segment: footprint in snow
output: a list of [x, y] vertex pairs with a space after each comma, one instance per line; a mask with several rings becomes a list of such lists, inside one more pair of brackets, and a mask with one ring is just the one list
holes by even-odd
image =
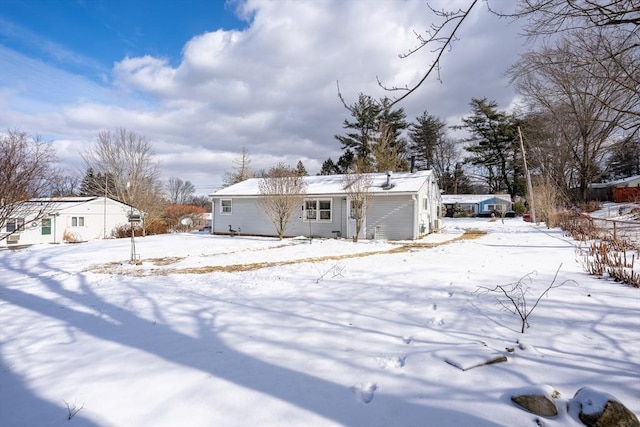
[[366, 404], [370, 403], [374, 397], [374, 392], [378, 389], [377, 384], [368, 382], [370, 383], [359, 384], [352, 387], [352, 389], [357, 399]]
[[413, 338], [410, 336], [403, 336], [402, 338], [402, 342], [405, 344], [411, 344], [413, 342]]
[[400, 356], [388, 356], [380, 357], [377, 359], [380, 366], [385, 369], [392, 368], [401, 368], [405, 365], [406, 355]]
[[433, 311], [437, 310], [438, 307], [437, 304], [434, 303], [432, 306], [432, 310], [435, 310]]
[[435, 317], [428, 322], [428, 324], [436, 326], [442, 326], [446, 323], [445, 322], [442, 318], [436, 317]]

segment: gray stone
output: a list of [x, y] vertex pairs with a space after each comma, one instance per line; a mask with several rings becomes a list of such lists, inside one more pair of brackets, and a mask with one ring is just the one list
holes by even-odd
[[627, 408], [621, 403], [612, 399], [606, 403], [603, 411], [592, 414], [579, 413], [580, 420], [588, 427], [640, 427], [640, 422], [636, 416]]
[[578, 418], [588, 427], [640, 427], [640, 422], [634, 414], [620, 402], [613, 397], [605, 393], [598, 392], [588, 387], [584, 387], [577, 391], [573, 399], [579, 403], [579, 409]]
[[523, 395], [512, 396], [511, 399], [514, 403], [528, 411], [537, 415], [547, 417], [557, 416], [558, 412], [557, 408], [554, 402], [544, 395], [523, 394]]

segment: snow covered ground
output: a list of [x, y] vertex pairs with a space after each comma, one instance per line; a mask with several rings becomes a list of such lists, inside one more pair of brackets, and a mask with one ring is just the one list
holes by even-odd
[[[0, 253], [0, 426], [488, 426], [535, 426], [537, 417], [516, 407], [509, 398], [518, 389], [549, 386], [561, 393], [558, 402], [568, 402], [584, 385], [614, 396], [635, 413], [640, 415], [640, 290], [586, 275], [576, 261], [573, 242], [559, 231], [513, 219], [491, 222], [486, 219], [446, 219], [444, 231], [419, 241], [425, 246], [370, 241], [278, 239], [181, 234], [154, 236], [135, 240], [143, 265], [129, 265], [130, 241], [126, 239], [30, 248]], [[478, 292], [478, 288], [512, 284], [531, 272], [529, 305], [550, 285], [559, 267], [557, 282], [566, 284], [550, 291], [531, 314], [525, 334], [520, 334], [520, 319], [496, 303], [497, 293]], [[546, 426], [582, 426], [561, 404], [559, 416], [541, 421]], [[505, 355], [509, 361], [465, 370], [484, 355]], [[471, 227], [488, 233], [475, 239], [453, 240]]]

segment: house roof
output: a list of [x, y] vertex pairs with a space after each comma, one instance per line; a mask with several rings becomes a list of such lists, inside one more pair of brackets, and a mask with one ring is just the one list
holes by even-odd
[[[385, 185], [387, 182], [387, 173], [378, 173], [366, 174], [372, 178], [372, 184], [369, 188], [372, 194], [383, 193], [387, 194], [392, 193], [414, 193], [420, 190], [428, 178], [432, 176], [432, 171], [419, 171], [414, 173], [406, 172], [391, 172], [389, 179], [390, 186], [385, 189]], [[321, 175], [319, 176], [306, 176], [302, 177], [307, 186], [306, 190], [306, 194], [311, 195], [322, 195], [345, 194], [344, 185], [344, 175]], [[252, 178], [222, 189], [210, 195], [216, 197], [232, 196], [236, 197], [247, 196], [256, 196], [260, 195], [259, 184], [262, 178]]]
[[442, 194], [442, 200], [443, 204], [453, 204], [457, 203], [474, 204], [482, 203], [483, 202], [494, 199], [498, 199], [503, 200], [509, 203], [512, 202], [510, 194], [457, 194], [453, 195], [449, 194]]
[[[91, 196], [75, 196], [71, 197], [62, 197], [40, 198], [35, 198], [27, 200], [21, 203], [37, 205], [39, 203], [48, 205], [48, 211], [59, 211], [73, 208], [80, 205], [100, 199], [100, 200], [104, 199], [103, 197]], [[107, 197], [106, 199], [126, 206], [130, 206], [115, 200]]]
[[93, 196], [88, 196], [86, 197], [62, 197], [40, 198], [35, 198], [27, 200], [23, 203], [34, 204], [40, 203], [43, 204], [48, 204], [50, 209], [61, 210], [71, 208], [90, 201], [97, 199], [97, 197]]
[[599, 188], [618, 187], [622, 186], [623, 187], [632, 182], [640, 180], [640, 175], [635, 175], [625, 178], [616, 180], [603, 183], [595, 183], [589, 184], [589, 188]]

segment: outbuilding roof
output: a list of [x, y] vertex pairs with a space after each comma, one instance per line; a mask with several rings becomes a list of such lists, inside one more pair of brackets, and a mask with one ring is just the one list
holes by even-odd
[[[376, 173], [366, 174], [372, 179], [372, 184], [369, 188], [369, 191], [374, 194], [379, 193], [413, 193], [418, 192], [428, 178], [432, 176], [432, 171], [418, 171], [413, 173], [407, 172], [392, 172], [388, 175], [385, 173]], [[322, 195], [345, 194], [344, 183], [344, 175], [321, 175], [319, 176], [306, 176], [302, 177], [307, 186], [306, 189], [306, 194], [311, 195]], [[252, 178], [222, 189], [210, 195], [212, 197], [229, 197], [256, 196], [260, 195], [259, 184], [263, 178]]]
[[[19, 203], [29, 206], [33, 206], [35, 210], [38, 204], [47, 205], [47, 210], [52, 211], [60, 211], [74, 208], [83, 204], [100, 199], [101, 200], [106, 198], [95, 196], [70, 196], [68, 197], [33, 198]], [[129, 207], [129, 205], [107, 197], [106, 199]]]

